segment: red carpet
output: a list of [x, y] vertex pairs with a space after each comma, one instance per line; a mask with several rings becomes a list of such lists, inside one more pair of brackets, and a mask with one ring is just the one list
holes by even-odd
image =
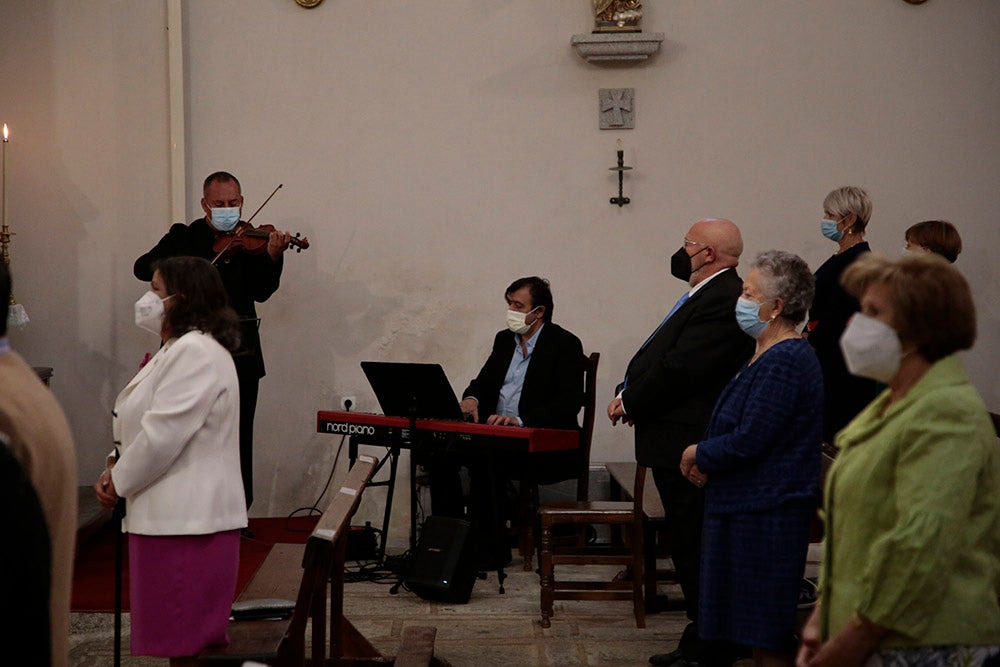
[[[71, 612], [114, 612], [114, 579], [116, 532], [109, 522], [80, 547], [75, 561], [71, 605]], [[237, 597], [260, 566], [275, 543], [305, 543], [319, 516], [291, 518], [250, 518], [249, 526], [254, 535], [253, 539], [242, 537], [240, 543], [240, 563], [236, 593]], [[128, 590], [128, 558], [127, 533], [123, 538], [123, 611], [129, 611]]]

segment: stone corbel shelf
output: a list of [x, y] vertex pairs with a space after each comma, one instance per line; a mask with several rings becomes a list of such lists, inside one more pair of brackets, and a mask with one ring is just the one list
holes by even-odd
[[590, 62], [625, 62], [646, 60], [653, 54], [659, 50], [661, 44], [665, 37], [664, 33], [652, 33], [635, 32], [631, 33], [587, 33], [573, 35], [571, 42], [581, 56]]

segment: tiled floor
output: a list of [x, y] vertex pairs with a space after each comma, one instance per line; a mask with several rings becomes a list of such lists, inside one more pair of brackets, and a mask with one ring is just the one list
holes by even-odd
[[[550, 629], [540, 628], [538, 575], [522, 570], [516, 558], [505, 582], [506, 594], [498, 595], [495, 575], [476, 582], [469, 603], [457, 605], [429, 602], [403, 590], [391, 596], [388, 584], [352, 583], [345, 586], [345, 614], [380, 652], [393, 655], [404, 627], [411, 625], [429, 625], [437, 628], [436, 653], [456, 667], [494, 665], [510, 667], [590, 665], [646, 665], [649, 655], [673, 649], [687, 621], [679, 611], [648, 615], [645, 629], [636, 629], [630, 602], [593, 602], [557, 601]], [[100, 667], [113, 664], [113, 616], [109, 614], [72, 614], [71, 665]], [[127, 655], [127, 619], [126, 615], [123, 665], [128, 667], [165, 666], [163, 659], [135, 658]], [[603, 570], [599, 576], [614, 576], [614, 568]]]
[[[385, 655], [394, 655], [404, 627], [412, 625], [436, 626], [436, 654], [456, 667], [501, 665], [505, 667], [608, 666], [647, 665], [649, 655], [674, 649], [687, 620], [681, 611], [647, 615], [645, 629], [636, 629], [630, 602], [556, 601], [551, 627], [543, 630], [540, 625], [538, 575], [523, 571], [519, 558], [515, 558], [505, 582], [505, 595], [498, 594], [495, 574], [476, 582], [468, 604], [446, 604], [427, 601], [402, 589], [396, 596], [389, 593], [391, 583], [350, 583], [345, 585], [345, 614], [368, 640]], [[71, 664], [78, 667], [104, 667], [113, 663], [113, 616], [109, 614], [80, 614], [71, 615]], [[126, 667], [165, 666], [166, 660], [128, 656], [128, 616], [124, 616], [124, 654], [122, 664]], [[567, 567], [557, 570], [557, 576], [611, 578], [616, 568], [585, 567], [586, 575]], [[820, 554], [819, 545], [811, 545], [805, 574], [815, 576]], [[679, 597], [676, 587], [665, 592]]]
[[[533, 572], [523, 572], [517, 560], [505, 583], [506, 594], [498, 595], [495, 575], [476, 583], [470, 601], [462, 605], [428, 602], [406, 591], [393, 596], [372, 584], [351, 584], [345, 597], [346, 612], [359, 630], [383, 653], [392, 654], [405, 625], [430, 625], [437, 627], [436, 654], [458, 667], [469, 665], [646, 665], [648, 656], [674, 647], [686, 623], [682, 613], [674, 612], [647, 616], [645, 629], [636, 629], [631, 602], [557, 601], [551, 627], [543, 630], [540, 625], [538, 576]], [[601, 576], [612, 578], [617, 570], [613, 568], [586, 568], [592, 572], [604, 570]]]

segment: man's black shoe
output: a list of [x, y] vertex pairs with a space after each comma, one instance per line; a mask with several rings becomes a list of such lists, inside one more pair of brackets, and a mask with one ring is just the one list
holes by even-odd
[[652, 655], [649, 659], [649, 663], [658, 667], [664, 667], [675, 666], [680, 667], [683, 657], [680, 649], [675, 649], [673, 652]]

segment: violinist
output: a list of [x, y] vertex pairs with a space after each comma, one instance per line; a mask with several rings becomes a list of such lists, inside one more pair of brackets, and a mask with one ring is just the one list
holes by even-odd
[[244, 245], [235, 236], [235, 230], [249, 227], [241, 218], [243, 198], [239, 181], [230, 173], [221, 171], [209, 175], [204, 182], [201, 203], [205, 216], [188, 224], [175, 223], [153, 248], [134, 262], [134, 274], [140, 281], [151, 281], [157, 260], [177, 256], [197, 256], [214, 262], [232, 306], [239, 316], [241, 325], [241, 344], [233, 356], [238, 378], [240, 395], [240, 448], [241, 470], [247, 508], [253, 501], [252, 453], [253, 445], [253, 428], [259, 381], [265, 374], [255, 303], [265, 301], [278, 289], [283, 265], [283, 254], [293, 240], [289, 232], [273, 231], [258, 246]]

